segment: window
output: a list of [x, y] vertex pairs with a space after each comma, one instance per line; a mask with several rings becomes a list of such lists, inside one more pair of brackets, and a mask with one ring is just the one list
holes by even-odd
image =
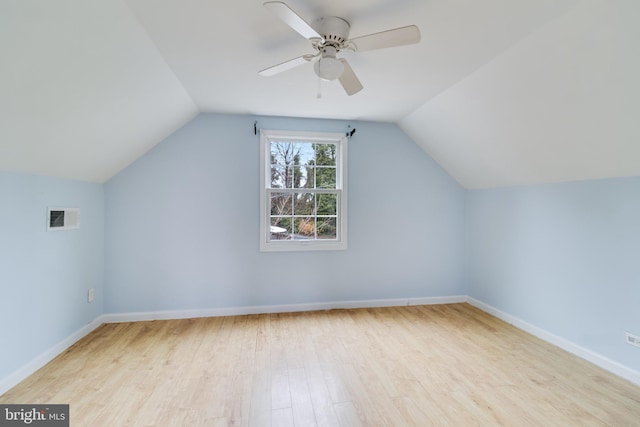
[[275, 131], [261, 130], [261, 188], [260, 251], [338, 250], [347, 248], [346, 187], [347, 141], [346, 134]]

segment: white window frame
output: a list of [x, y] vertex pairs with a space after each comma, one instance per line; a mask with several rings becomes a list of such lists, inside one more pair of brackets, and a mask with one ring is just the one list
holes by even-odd
[[[294, 251], [347, 250], [347, 142], [349, 138], [343, 133], [306, 132], [294, 131], [260, 130], [260, 251], [271, 252]], [[270, 143], [276, 141], [308, 142], [317, 143], [331, 143], [336, 144], [336, 174], [337, 212], [337, 234], [336, 239], [326, 240], [321, 239], [311, 240], [270, 240], [270, 206], [269, 202], [271, 190], [282, 190], [270, 188], [271, 179], [270, 174]]]

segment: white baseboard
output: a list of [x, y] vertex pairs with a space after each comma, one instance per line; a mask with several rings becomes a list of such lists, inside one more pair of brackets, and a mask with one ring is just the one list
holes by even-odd
[[102, 315], [103, 323], [113, 323], [139, 321], [160, 320], [212, 317], [272, 313], [281, 313], [340, 309], [381, 307], [459, 303], [466, 302], [467, 297], [463, 295], [457, 296], [387, 299], [340, 301], [296, 304], [276, 305], [250, 306], [204, 309], [175, 310], [146, 312], [113, 313]]
[[448, 304], [463, 303], [467, 301], [468, 297], [465, 295], [460, 295], [456, 296], [435, 297], [417, 298], [413, 298], [409, 299], [408, 305], [431, 305]]
[[640, 372], [627, 367], [603, 356], [556, 335], [482, 302], [471, 297], [467, 297], [467, 302], [472, 305], [514, 326], [585, 360], [633, 383], [640, 386]]
[[56, 344], [33, 359], [11, 374], [4, 378], [0, 379], [0, 395], [6, 392], [48, 363], [72, 345], [104, 323], [101, 315], [98, 318], [78, 330], [65, 339]]

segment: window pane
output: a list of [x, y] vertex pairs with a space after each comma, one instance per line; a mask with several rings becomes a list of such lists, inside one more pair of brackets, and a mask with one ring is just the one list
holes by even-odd
[[289, 193], [271, 193], [271, 197], [270, 201], [271, 205], [270, 212], [271, 215], [292, 215], [293, 201], [293, 195]]
[[294, 152], [297, 157], [295, 160], [297, 165], [305, 165], [314, 164], [313, 160], [315, 159], [314, 144], [306, 142], [298, 142], [294, 143], [295, 147]]
[[287, 166], [285, 171], [284, 180], [285, 184], [285, 188], [293, 188], [293, 184], [294, 176], [293, 167], [289, 166]]
[[316, 188], [336, 188], [336, 167], [323, 167], [321, 168], [317, 168], [316, 173]]
[[336, 218], [317, 218], [317, 239], [336, 239], [337, 235]]
[[313, 193], [295, 193], [294, 204], [294, 209], [293, 213], [297, 216], [304, 215], [313, 215], [315, 210], [315, 198]]
[[315, 164], [319, 166], [336, 166], [336, 144], [314, 144], [315, 154]]
[[293, 176], [293, 172], [291, 168], [284, 167], [272, 165], [271, 168], [271, 188], [292, 188]]
[[290, 217], [285, 218], [279, 217], [271, 217], [270, 234], [270, 240], [283, 240], [290, 239], [292, 222]]
[[[308, 187], [308, 179], [307, 177], [309, 168], [305, 166], [294, 166], [293, 173], [293, 184], [292, 188], [314, 188], [312, 187]], [[310, 172], [313, 173], [313, 171]]]
[[315, 239], [315, 219], [311, 217], [307, 217], [305, 218], [295, 218], [294, 223], [294, 239], [304, 240], [307, 239]]
[[337, 194], [316, 194], [317, 211], [317, 215], [337, 215]]
[[306, 166], [307, 174], [307, 185], [304, 187], [312, 189], [317, 187], [315, 185], [316, 179], [316, 170], [315, 166]]
[[278, 165], [293, 165], [294, 149], [293, 144], [290, 142], [272, 141], [270, 145], [271, 164]]
[[298, 149], [296, 149], [296, 144], [289, 142], [275, 141], [270, 143], [270, 154], [272, 188], [292, 188], [294, 181], [294, 165], [299, 163], [299, 158]]

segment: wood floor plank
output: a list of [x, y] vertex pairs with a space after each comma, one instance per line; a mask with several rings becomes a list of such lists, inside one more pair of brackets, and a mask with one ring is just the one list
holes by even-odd
[[445, 305], [377, 308], [124, 323], [102, 325], [0, 398], [0, 403], [70, 403], [72, 425], [109, 426], [350, 426], [474, 426], [636, 426], [640, 417], [640, 388], [464, 303]]
[[276, 409], [272, 411], [272, 421], [271, 423], [272, 427], [293, 427], [295, 426], [294, 422], [293, 413], [291, 408], [282, 408], [280, 409]]
[[329, 427], [338, 425], [338, 421], [333, 404], [327, 383], [322, 368], [318, 365], [306, 368], [306, 372], [310, 395], [312, 401], [316, 423], [320, 427]]
[[342, 427], [356, 427], [365, 426], [355, 406], [350, 402], [342, 402], [334, 405], [334, 409], [337, 415], [339, 423], [338, 425]]
[[304, 368], [292, 368], [288, 373], [293, 413], [294, 420], [296, 426], [300, 426], [309, 427], [317, 425], [315, 418], [313, 405], [309, 388], [306, 372]]
[[279, 370], [272, 373], [271, 390], [271, 399], [272, 403], [271, 408], [275, 410], [278, 409], [291, 408], [292, 405], [288, 374], [286, 370]]

